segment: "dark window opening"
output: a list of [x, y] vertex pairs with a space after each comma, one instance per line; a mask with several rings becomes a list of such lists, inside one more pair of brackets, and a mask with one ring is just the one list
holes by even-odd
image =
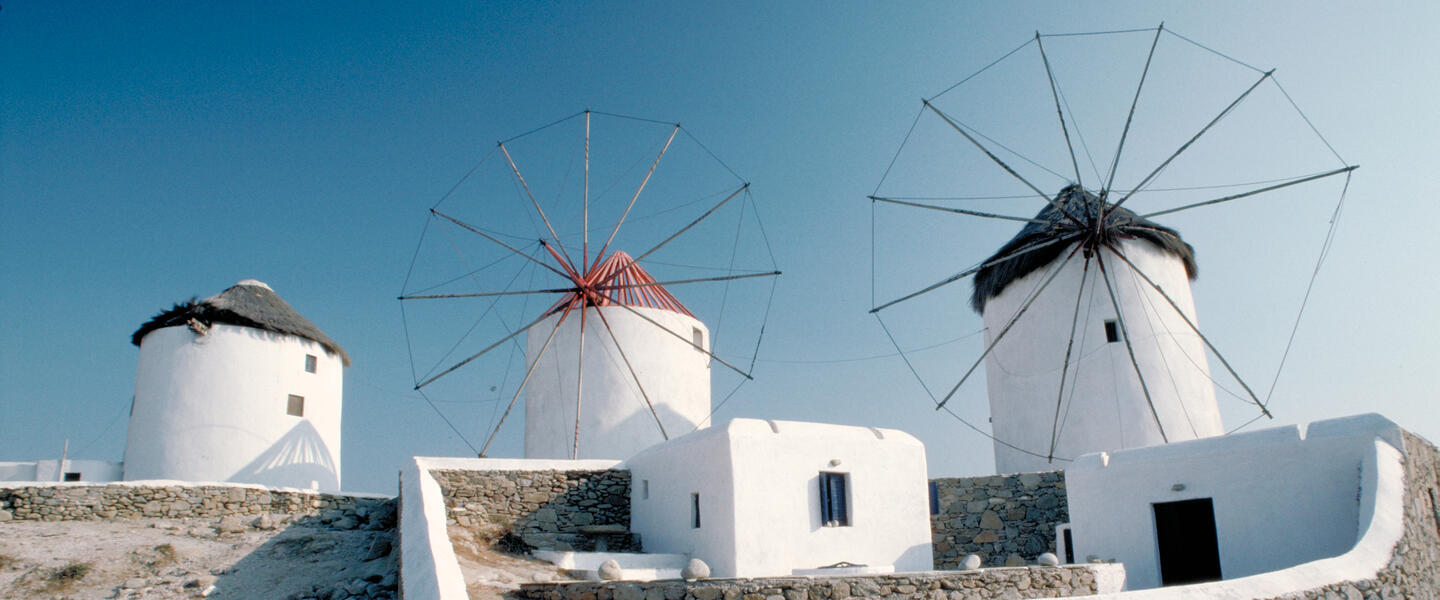
[[938, 515], [940, 511], [938, 486], [935, 481], [930, 481], [928, 486], [929, 490], [929, 504], [930, 516]]
[[830, 473], [822, 472], [819, 477], [821, 522], [823, 526], [829, 527], [846, 526], [850, 525], [849, 520], [847, 500], [847, 476], [843, 473]]
[[1162, 586], [1168, 586], [1222, 580], [1217, 533], [1212, 498], [1199, 499], [1153, 504]]
[[1107, 343], [1114, 343], [1120, 341], [1117, 323], [1117, 320], [1105, 320], [1104, 324], [1106, 339]]
[[1067, 564], [1072, 564], [1075, 562], [1074, 557], [1072, 530], [1068, 527], [1063, 530], [1063, 537], [1065, 549], [1064, 552], [1064, 562]]
[[77, 482], [81, 481], [81, 472], [65, 472], [64, 475], [64, 482]]
[[305, 371], [308, 373], [316, 373], [317, 369], [317, 356], [308, 354], [305, 357]]
[[642, 480], [642, 499], [649, 499], [650, 495], [650, 488], [648, 480]]
[[692, 528], [701, 528], [700, 502], [700, 497], [698, 493], [692, 493]]
[[287, 414], [291, 416], [303, 417], [304, 411], [304, 397], [302, 396], [292, 394], [288, 395], [287, 410]]

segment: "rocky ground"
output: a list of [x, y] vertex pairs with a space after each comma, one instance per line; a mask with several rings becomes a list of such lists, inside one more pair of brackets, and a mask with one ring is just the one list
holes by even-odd
[[314, 517], [293, 518], [264, 516], [247, 518], [125, 519], [102, 521], [13, 521], [0, 525], [0, 598], [278, 598], [340, 600], [350, 598], [397, 598], [393, 529], [346, 528], [346, 523], [326, 523]]
[[570, 580], [558, 567], [549, 563], [533, 559], [522, 553], [508, 553], [496, 549], [495, 536], [477, 535], [469, 529], [451, 524], [448, 532], [471, 600], [499, 600], [511, 597], [507, 595], [519, 590], [522, 583], [561, 581]]

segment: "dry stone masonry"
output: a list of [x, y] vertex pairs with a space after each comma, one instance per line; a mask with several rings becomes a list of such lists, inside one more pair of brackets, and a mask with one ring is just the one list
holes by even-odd
[[[630, 472], [624, 470], [484, 471], [436, 470], [430, 472], [439, 484], [446, 504], [448, 523], [468, 529], [482, 539], [499, 542], [511, 549], [640, 551], [640, 539], [630, 531]], [[515, 541], [523, 542], [523, 547], [515, 549]]]
[[1055, 526], [1069, 521], [1063, 472], [1054, 471], [968, 478], [943, 478], [931, 480], [938, 496], [939, 512], [931, 517], [934, 564], [936, 569], [957, 569], [967, 554], [978, 554], [984, 567], [1003, 566], [1019, 566], [1033, 563], [1042, 553], [1055, 552]]
[[835, 577], [799, 577], [701, 580], [696, 582], [673, 580], [646, 582], [588, 582], [523, 584], [515, 596], [528, 600], [843, 600], [849, 598], [882, 598], [886, 600], [963, 600], [1039, 598], [1052, 598], [1096, 594], [1097, 588], [1094, 567], [1087, 564], [1057, 567], [1020, 567], [961, 572], [934, 572], [873, 576]]
[[0, 488], [0, 523], [13, 520], [69, 521], [101, 519], [252, 517], [272, 514], [313, 517], [307, 520], [338, 529], [360, 529], [387, 530], [395, 528], [395, 507], [393, 498], [361, 497], [294, 490], [281, 490], [233, 486], [176, 485], [158, 486], [71, 484], [58, 483]]

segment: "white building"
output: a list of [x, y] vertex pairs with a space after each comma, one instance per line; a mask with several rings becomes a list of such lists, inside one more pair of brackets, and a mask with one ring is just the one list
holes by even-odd
[[124, 461], [124, 480], [167, 479], [201, 482], [232, 482], [339, 491], [341, 479], [341, 413], [343, 368], [350, 363], [345, 351], [262, 282], [247, 279], [211, 298], [179, 304], [142, 325], [131, 338], [140, 351]]
[[[1081, 454], [1189, 440], [1223, 433], [1203, 343], [1190, 324], [1198, 325], [1188, 282], [1195, 272], [1193, 251], [1175, 231], [1145, 220], [1126, 209], [1111, 210], [1105, 203], [1104, 227], [1095, 227], [1102, 201], [1072, 185], [1056, 198], [1069, 217], [1049, 204], [987, 262], [996, 262], [977, 273], [971, 307], [983, 314], [987, 347], [999, 337], [985, 360], [998, 473], [1056, 470]], [[1105, 245], [1117, 245], [1129, 264]], [[1164, 290], [1163, 296], [1144, 277]]]
[[[621, 287], [604, 291], [620, 302], [619, 306], [606, 297], [586, 298], [580, 293], [566, 295], [552, 307], [550, 317], [527, 331], [527, 363], [536, 365], [526, 388], [525, 457], [545, 459], [577, 458], [624, 459], [656, 443], [689, 433], [705, 424], [710, 413], [709, 330], [625, 253], [618, 250], [587, 275], [587, 279]], [[566, 319], [556, 332], [556, 322]]]
[[1225, 580], [1183, 588], [1190, 597], [1264, 597], [1315, 586], [1331, 580], [1364, 579], [1386, 564], [1397, 537], [1406, 476], [1398, 464], [1405, 447], [1399, 426], [1379, 415], [1368, 414], [1311, 423], [1307, 428], [1291, 426], [1169, 445], [1086, 455], [1065, 470], [1073, 556], [1080, 563], [1092, 557], [1124, 564], [1127, 590]]
[[[899, 430], [795, 422], [735, 419], [723, 426], [710, 428], [651, 447], [620, 465], [632, 473], [631, 530], [640, 534], [647, 552], [682, 554], [705, 560], [715, 577], [787, 576], [794, 574], [843, 574], [931, 570], [932, 552], [927, 496], [928, 484], [923, 443]], [[846, 569], [820, 569], [841, 563], [865, 566]]]

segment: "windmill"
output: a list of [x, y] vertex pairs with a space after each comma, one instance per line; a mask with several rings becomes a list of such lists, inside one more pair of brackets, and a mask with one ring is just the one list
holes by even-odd
[[[625, 458], [648, 446], [709, 424], [713, 373], [734, 382], [730, 395], [751, 378], [776, 271], [749, 185], [679, 124], [586, 110], [501, 142], [433, 207], [400, 299], [412, 355], [415, 389], [478, 455], [486, 456], [522, 397], [525, 401], [524, 453], [527, 458]], [[479, 447], [437, 406], [447, 402], [480, 406], [465, 418], [487, 421], [488, 435]], [[710, 328], [724, 326], [726, 335], [713, 334]], [[707, 327], [699, 312], [714, 319]]]
[[[1200, 327], [1189, 282], [1198, 274], [1195, 248], [1161, 220], [1196, 209], [1292, 191], [1304, 184], [1340, 181], [1336, 216], [1352, 170], [1317, 132], [1269, 71], [1257, 69], [1164, 28], [1073, 34], [1040, 34], [939, 94], [924, 101], [909, 134], [870, 199], [878, 217], [882, 209], [930, 215], [940, 212], [973, 219], [1021, 223], [1018, 233], [1006, 227], [1000, 239], [975, 235], [985, 258], [935, 280], [895, 286], [887, 298], [876, 297], [872, 311], [895, 340], [881, 313], [891, 314], [972, 281], [968, 305], [983, 318], [984, 345], [977, 357], [933, 371], [928, 380], [896, 340], [896, 346], [933, 399], [935, 410], [945, 410], [992, 439], [998, 473], [1054, 469], [1083, 453], [1180, 441], [1224, 434], [1215, 387], [1252, 406], [1257, 418], [1270, 417], [1268, 392], [1262, 400]], [[1277, 120], [1255, 110], [1238, 118], [1264, 85], [1271, 101], [1294, 109], [1293, 116], [1331, 152], [1298, 152], [1294, 132], [1271, 136]], [[988, 432], [954, 410], [952, 400], [984, 363], [992, 427]], [[1109, 44], [1144, 62], [1058, 60], [1047, 44]], [[1249, 78], [1206, 78], [1193, 68], [1200, 60], [1185, 51], [1232, 67]], [[895, 172], [909, 155], [944, 154], [938, 168]], [[1161, 103], [1145, 102], [1157, 86], [1157, 49], [1174, 64], [1159, 93]], [[1206, 354], [1214, 357], [1238, 390], [1220, 386], [1211, 374]], [[1107, 112], [1096, 98], [1123, 87], [1126, 101]], [[1207, 106], [1183, 135], [1182, 106]], [[998, 64], [1012, 65], [1028, 54], [1034, 67], [996, 76]], [[1136, 134], [1145, 125], [1164, 133], [1136, 147]], [[1310, 170], [1276, 179], [1273, 170], [1302, 164]], [[952, 101], [988, 77], [990, 90]], [[1084, 81], [1083, 93], [1066, 95], [1066, 82]], [[923, 117], [933, 136], [917, 142]], [[1096, 134], [1096, 123], [1110, 124], [1111, 138]], [[1017, 204], [1038, 200], [1039, 212], [1026, 211]], [[1340, 164], [1315, 168], [1315, 155]], [[1336, 221], [1332, 217], [1322, 250], [1322, 260]], [[1005, 191], [980, 194], [987, 182]], [[1121, 86], [1097, 75], [1123, 77]], [[883, 251], [898, 246], [876, 240]], [[1233, 193], [1217, 194], [1224, 187], [1241, 188]], [[955, 301], [937, 310], [955, 311]]]

